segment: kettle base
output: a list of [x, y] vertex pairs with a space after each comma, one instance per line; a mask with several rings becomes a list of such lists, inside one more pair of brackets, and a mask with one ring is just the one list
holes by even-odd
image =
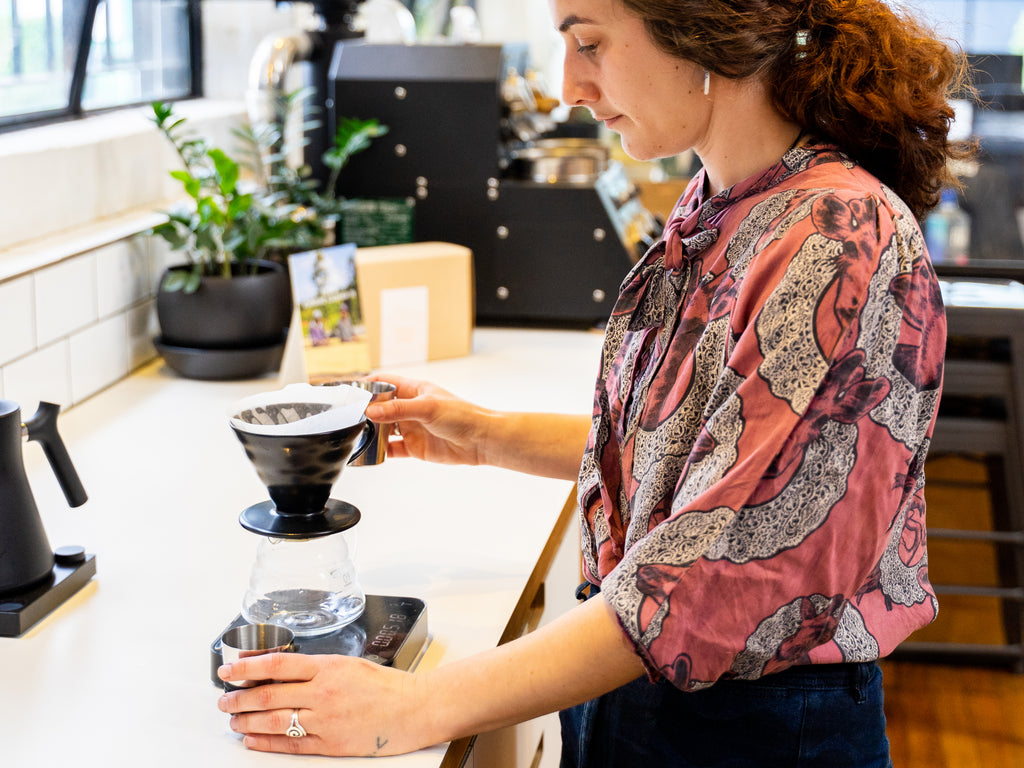
[[0, 595], [0, 637], [16, 637], [23, 634], [82, 588], [96, 573], [95, 555], [88, 554], [83, 557], [75, 558], [76, 562], [55, 563], [51, 576], [34, 586], [21, 591]]

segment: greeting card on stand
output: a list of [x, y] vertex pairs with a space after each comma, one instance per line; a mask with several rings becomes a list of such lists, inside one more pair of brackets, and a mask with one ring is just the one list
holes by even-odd
[[356, 280], [355, 263], [356, 244], [351, 243], [290, 255], [289, 260], [293, 297], [301, 324], [305, 361], [308, 378], [311, 383], [321, 383], [361, 375], [370, 372], [370, 352]]

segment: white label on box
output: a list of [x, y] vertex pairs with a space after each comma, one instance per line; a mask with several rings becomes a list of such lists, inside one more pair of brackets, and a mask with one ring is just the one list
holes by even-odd
[[382, 290], [380, 296], [380, 366], [425, 362], [428, 358], [429, 319], [429, 292], [426, 285]]

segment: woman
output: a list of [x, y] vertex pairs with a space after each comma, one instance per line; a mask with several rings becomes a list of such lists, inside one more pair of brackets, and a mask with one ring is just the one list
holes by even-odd
[[[428, 384], [397, 379], [399, 399], [367, 408], [369, 418], [400, 425], [389, 453], [443, 462], [487, 464], [578, 481], [585, 570], [595, 594], [555, 623], [489, 652], [415, 676], [342, 657], [275, 656], [249, 660], [220, 676], [272, 678], [291, 682], [224, 695], [219, 705], [252, 749], [340, 754], [394, 754], [563, 709], [563, 765], [716, 765], [889, 766], [878, 659], [935, 616], [937, 605], [925, 569], [923, 466], [938, 401], [945, 331], [940, 296], [915, 219], [933, 205], [947, 178], [948, 89], [956, 74], [956, 59], [944, 46], [876, 0], [550, 0], [556, 26], [566, 42], [564, 100], [590, 109], [638, 160], [669, 156], [693, 148], [703, 165], [672, 214], [662, 239], [626, 277], [607, 329], [592, 419], [482, 410]], [[309, 735], [287, 737], [293, 714]]]

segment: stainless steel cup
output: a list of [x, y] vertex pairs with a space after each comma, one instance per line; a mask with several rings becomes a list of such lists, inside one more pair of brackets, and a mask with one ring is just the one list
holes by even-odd
[[[386, 458], [388, 441], [392, 432], [393, 424], [377, 424], [377, 434], [370, 442], [363, 453], [350, 462], [350, 466], [364, 466], [382, 464]], [[394, 399], [397, 387], [389, 383], [378, 381], [344, 380], [331, 382], [330, 384], [345, 384], [363, 389], [372, 393], [371, 402], [378, 402]]]
[[[294, 632], [289, 628], [274, 624], [246, 624], [228, 629], [222, 636], [220, 641], [223, 664], [231, 664], [243, 658], [271, 653], [290, 651], [294, 640]], [[230, 680], [223, 683], [225, 690], [234, 690], [251, 687], [271, 682], [270, 680]]]

